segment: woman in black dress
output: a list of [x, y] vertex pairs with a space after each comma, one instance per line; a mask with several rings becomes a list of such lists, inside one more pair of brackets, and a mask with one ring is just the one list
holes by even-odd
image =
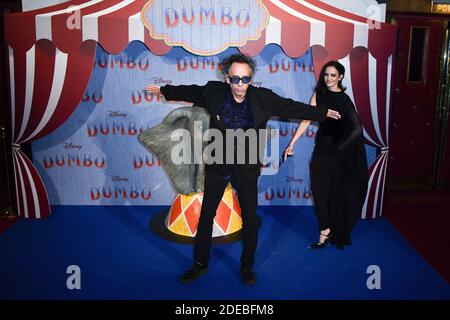
[[[363, 129], [355, 108], [350, 98], [345, 92], [342, 82], [345, 72], [344, 66], [337, 61], [329, 61], [322, 69], [310, 104], [331, 107], [341, 113], [341, 120], [326, 120], [321, 123], [316, 135], [316, 142], [312, 156], [310, 167], [311, 173], [311, 186], [320, 233], [318, 242], [312, 244], [308, 247], [312, 249], [323, 248], [330, 240], [341, 249], [351, 244], [351, 231], [355, 224], [359, 220], [367, 191], [368, 175], [367, 162], [363, 138]], [[295, 143], [311, 122], [305, 120], [300, 123], [294, 136], [285, 151], [285, 158], [293, 154], [293, 148]]]

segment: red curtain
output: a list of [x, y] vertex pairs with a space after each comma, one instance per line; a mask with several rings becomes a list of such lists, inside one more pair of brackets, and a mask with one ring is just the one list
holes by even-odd
[[48, 40], [41, 40], [28, 49], [15, 49], [8, 47], [9, 62], [8, 67], [11, 102], [13, 159], [18, 209], [18, 215], [27, 218], [40, 218], [50, 216], [50, 205], [45, 187], [34, 165], [20, 149], [21, 144], [31, 142], [50, 133], [64, 123], [72, 113], [82, 98], [93, 68], [96, 42], [88, 41], [66, 53], [59, 50]]
[[367, 143], [380, 149], [379, 154], [372, 164], [369, 169], [369, 187], [362, 213], [362, 218], [375, 218], [381, 216], [384, 196], [387, 165], [389, 152], [389, 132], [391, 109], [391, 97], [394, 65], [393, 54], [385, 58], [375, 58], [371, 53], [366, 50], [354, 50], [350, 56], [350, 66], [355, 105], [357, 108], [364, 126], [364, 136]]

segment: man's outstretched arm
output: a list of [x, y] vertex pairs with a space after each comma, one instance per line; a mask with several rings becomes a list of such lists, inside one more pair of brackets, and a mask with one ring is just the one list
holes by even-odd
[[272, 92], [272, 108], [274, 116], [279, 116], [285, 118], [290, 118], [303, 119], [317, 121], [323, 121], [327, 117], [334, 119], [340, 119], [341, 115], [337, 111], [320, 106], [315, 107], [292, 99], [287, 98], [283, 98]]
[[204, 87], [196, 85], [181, 85], [177, 86], [169, 85], [161, 86], [149, 85], [145, 88], [147, 92], [150, 93], [163, 95], [167, 101], [182, 101], [191, 102], [195, 105], [200, 106], [204, 106], [203, 93]]

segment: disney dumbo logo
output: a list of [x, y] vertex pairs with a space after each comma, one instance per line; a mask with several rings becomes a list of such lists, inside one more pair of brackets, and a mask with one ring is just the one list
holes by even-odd
[[153, 0], [146, 3], [141, 12], [141, 20], [149, 32], [152, 38], [164, 40], [167, 45], [174, 46], [181, 46], [193, 53], [200, 55], [213, 55], [221, 52], [232, 46], [240, 47], [245, 45], [248, 40], [257, 40], [269, 22], [269, 12], [261, 0], [248, 0], [243, 7], [240, 1], [221, 1], [197, 0], [193, 6], [191, 0], [175, 0], [171, 1]]

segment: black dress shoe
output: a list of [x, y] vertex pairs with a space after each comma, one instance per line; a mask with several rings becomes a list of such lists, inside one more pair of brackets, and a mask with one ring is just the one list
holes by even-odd
[[184, 273], [180, 279], [181, 284], [186, 284], [192, 282], [196, 280], [203, 275], [207, 273], [208, 269], [208, 267], [207, 266], [203, 266], [197, 263], [196, 263], [185, 273]]
[[243, 282], [248, 285], [252, 285], [256, 284], [256, 276], [254, 272], [252, 267], [245, 267], [241, 268], [241, 274]]
[[327, 235], [324, 235], [322, 232], [321, 235], [325, 237], [325, 238], [324, 242], [319, 242], [311, 244], [308, 248], [311, 249], [319, 249], [323, 248], [327, 245], [331, 245], [330, 244], [332, 240], [332, 235], [330, 231]]

